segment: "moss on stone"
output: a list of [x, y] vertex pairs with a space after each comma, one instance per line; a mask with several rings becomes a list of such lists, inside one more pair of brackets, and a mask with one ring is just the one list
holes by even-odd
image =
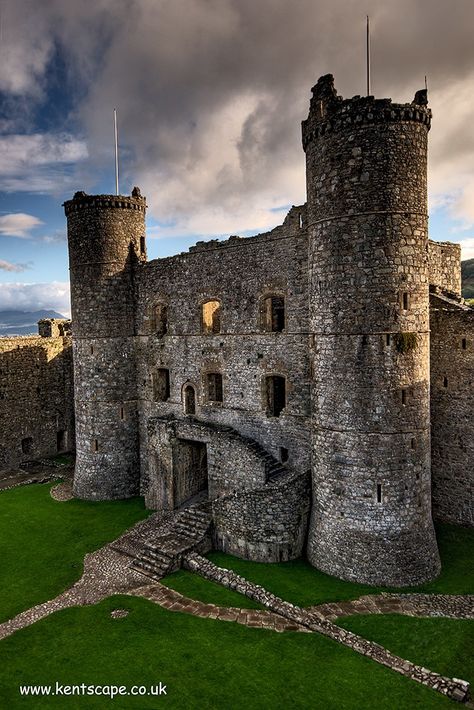
[[399, 353], [404, 354], [415, 349], [418, 343], [417, 334], [413, 332], [401, 332], [394, 335], [394, 339], [396, 348]]

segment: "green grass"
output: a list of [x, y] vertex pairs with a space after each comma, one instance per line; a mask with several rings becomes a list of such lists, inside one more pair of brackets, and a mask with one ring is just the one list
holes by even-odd
[[[188, 709], [197, 708], [274, 710], [290, 708], [310, 710], [412, 710], [419, 707], [428, 710], [459, 707], [456, 703], [320, 635], [289, 632], [283, 634], [166, 611], [145, 600], [122, 596], [110, 598], [94, 606], [64, 610], [0, 642], [0, 697], [4, 708], [93, 708], [116, 707], [122, 710], [165, 707]], [[161, 681], [167, 685], [167, 697], [117, 698], [113, 701], [103, 698], [53, 697], [31, 700], [19, 698], [18, 684], [51, 684], [56, 681], [62, 684], [80, 684], [153, 685]], [[121, 620], [111, 620], [110, 611], [117, 607], [130, 609], [130, 615]], [[422, 641], [421, 656], [429, 638], [429, 630]], [[411, 643], [415, 649], [418, 636], [413, 636]], [[464, 667], [458, 667], [458, 675], [463, 675]]]
[[112, 540], [137, 521], [148, 516], [141, 498], [110, 502], [89, 502], [76, 500], [65, 502], [54, 501], [49, 494], [50, 484], [14, 488], [0, 493], [0, 549], [1, 571], [0, 598], [0, 620], [8, 619], [21, 611], [55, 596], [63, 591], [79, 578], [82, 572], [84, 555]]
[[474, 620], [427, 619], [402, 617], [398, 615], [384, 615], [382, 616], [351, 616], [338, 621], [338, 625], [382, 645], [394, 653], [446, 676], [461, 678], [474, 684]]
[[[308, 606], [325, 602], [353, 599], [365, 594], [373, 594], [383, 591], [396, 592], [394, 588], [375, 587], [343, 581], [325, 574], [314, 568], [306, 561], [301, 559], [285, 563], [265, 564], [244, 560], [219, 552], [212, 552], [208, 556], [216, 565], [231, 569], [288, 601], [301, 606]], [[474, 530], [450, 525], [441, 525], [436, 528], [442, 563], [442, 571], [440, 576], [432, 582], [411, 589], [418, 592], [454, 594], [466, 594], [474, 592]], [[199, 600], [210, 602], [214, 602], [214, 595], [212, 587], [201, 586]]]
[[162, 583], [170, 588], [179, 592], [189, 598], [207, 603], [212, 603], [218, 606], [225, 607], [234, 607], [252, 609], [263, 609], [262, 605], [236, 592], [234, 592], [216, 583], [207, 580], [197, 575], [181, 569], [163, 579]]

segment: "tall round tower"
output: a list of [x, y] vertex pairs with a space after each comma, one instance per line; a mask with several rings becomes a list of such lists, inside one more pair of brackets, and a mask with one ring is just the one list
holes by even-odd
[[329, 574], [360, 582], [398, 586], [417, 584], [435, 577], [441, 568], [431, 515], [429, 380], [429, 305], [427, 215], [427, 139], [431, 118], [425, 91], [417, 92], [413, 103], [401, 105], [367, 96], [344, 100], [336, 94], [332, 75], [326, 75], [314, 87], [308, 119], [303, 122], [303, 146], [306, 153], [309, 243], [310, 330], [313, 335], [312, 446], [313, 507], [308, 542], [309, 562]]
[[146, 201], [135, 187], [131, 196], [89, 195], [79, 192], [63, 205], [67, 216], [73, 329], [73, 346], [77, 460], [74, 478], [74, 494], [83, 499], [115, 499], [137, 495], [139, 488], [139, 445], [134, 335], [135, 331], [135, 295], [134, 274], [138, 265], [146, 259], [145, 236], [145, 219]]

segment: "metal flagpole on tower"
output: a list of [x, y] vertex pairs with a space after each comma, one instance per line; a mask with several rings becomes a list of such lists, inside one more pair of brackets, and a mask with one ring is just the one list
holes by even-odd
[[117, 113], [114, 107], [114, 129], [115, 151], [115, 175], [116, 191], [116, 195], [119, 195], [119, 173], [118, 150], [118, 141], [117, 118]]
[[371, 69], [370, 64], [370, 28], [369, 17], [367, 14], [366, 35], [366, 67], [367, 89], [367, 96], [369, 96], [371, 87], [370, 88], [371, 78], [370, 73]]

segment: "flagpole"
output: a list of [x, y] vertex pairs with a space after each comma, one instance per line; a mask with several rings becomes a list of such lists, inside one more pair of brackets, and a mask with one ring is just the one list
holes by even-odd
[[115, 175], [116, 195], [119, 195], [119, 172], [118, 151], [118, 141], [117, 118], [117, 113], [114, 107], [114, 131], [115, 153]]
[[369, 17], [367, 14], [366, 35], [366, 68], [367, 90], [367, 96], [369, 96], [371, 87], [370, 86], [371, 82], [371, 78], [370, 74], [371, 70], [370, 63], [370, 30]]

